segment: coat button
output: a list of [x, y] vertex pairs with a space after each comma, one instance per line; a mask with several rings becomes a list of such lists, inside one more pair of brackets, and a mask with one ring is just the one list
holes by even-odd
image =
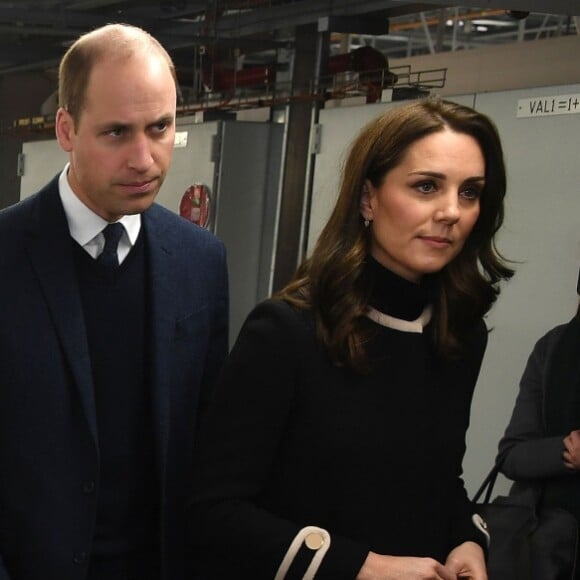
[[73, 555], [73, 563], [77, 565], [83, 565], [87, 563], [88, 557], [86, 552], [78, 552]]
[[95, 482], [93, 481], [88, 481], [83, 484], [83, 491], [85, 494], [89, 494], [93, 492], [95, 489]]
[[322, 547], [324, 543], [324, 539], [323, 535], [317, 532], [310, 532], [305, 538], [304, 542], [307, 547], [312, 550], [317, 550]]

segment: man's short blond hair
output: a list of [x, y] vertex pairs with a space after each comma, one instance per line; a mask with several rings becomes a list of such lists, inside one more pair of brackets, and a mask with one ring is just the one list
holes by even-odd
[[125, 24], [108, 24], [80, 36], [70, 47], [62, 58], [59, 69], [59, 106], [68, 111], [73, 118], [75, 125], [79, 123], [80, 116], [85, 104], [86, 92], [92, 70], [95, 64], [107, 58], [125, 59], [138, 53], [150, 51], [159, 55], [166, 63], [173, 77], [178, 91], [178, 86], [174, 64], [169, 54], [157, 39], [141, 28]]

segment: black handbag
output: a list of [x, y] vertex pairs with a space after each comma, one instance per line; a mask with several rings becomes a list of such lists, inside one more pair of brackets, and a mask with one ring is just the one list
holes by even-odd
[[511, 493], [507, 496], [499, 496], [490, 502], [493, 489], [500, 467], [497, 463], [488, 474], [473, 498], [476, 509], [485, 522], [490, 536], [487, 564], [489, 580], [572, 580], [575, 574], [578, 534], [578, 525], [575, 517], [564, 509], [545, 507], [540, 507], [542, 485], [533, 483], [520, 487], [520, 493]]

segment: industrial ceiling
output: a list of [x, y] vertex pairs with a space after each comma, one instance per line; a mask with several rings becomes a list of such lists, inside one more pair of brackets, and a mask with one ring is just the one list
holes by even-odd
[[169, 0], [53, 0], [21, 1], [0, 2], [0, 76], [25, 72], [55, 75], [58, 62], [64, 51], [79, 34], [108, 22], [127, 22], [147, 29], [162, 42], [175, 59], [181, 84], [195, 83], [195, 75], [204, 67], [230, 62], [231, 68], [255, 67], [257, 63], [279, 63], [285, 59], [279, 55], [292, 52], [296, 29], [313, 26], [328, 33], [329, 53], [345, 52], [357, 46], [371, 46], [390, 58], [410, 56], [423, 53], [474, 48], [485, 44], [512, 42], [568, 34], [577, 34], [580, 28], [580, 0], [462, 0], [461, 6], [438, 0], [419, 2], [404, 0]]

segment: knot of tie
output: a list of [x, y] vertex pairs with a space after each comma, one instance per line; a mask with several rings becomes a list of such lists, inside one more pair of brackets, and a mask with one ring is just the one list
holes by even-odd
[[102, 231], [105, 241], [104, 249], [97, 259], [98, 262], [106, 267], [113, 268], [117, 267], [119, 264], [117, 252], [119, 242], [124, 230], [122, 223], [110, 223]]

